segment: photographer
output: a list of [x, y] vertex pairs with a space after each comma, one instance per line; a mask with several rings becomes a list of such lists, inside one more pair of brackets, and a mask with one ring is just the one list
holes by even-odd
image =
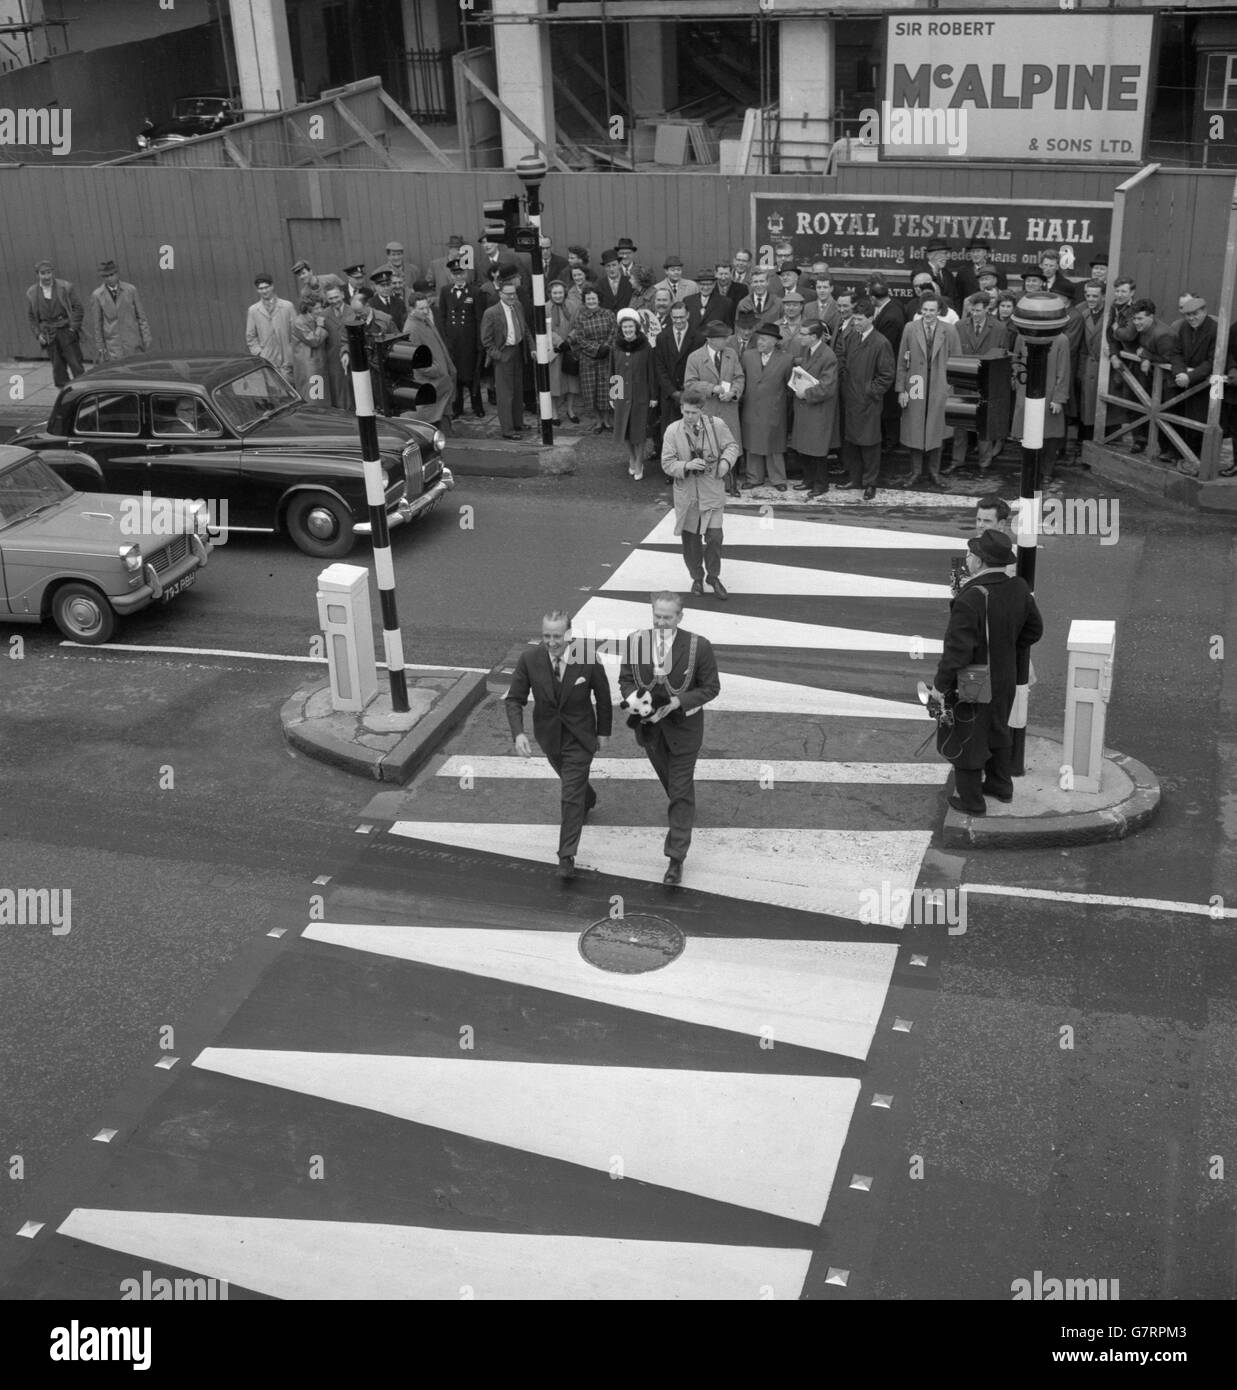
[[985, 795], [1006, 803], [1014, 799], [1011, 767], [1012, 733], [1008, 723], [1015, 696], [1018, 654], [1041, 638], [1044, 624], [1026, 581], [1005, 574], [1014, 552], [1008, 536], [990, 529], [968, 543], [967, 570], [969, 577], [952, 603], [941, 659], [928, 700], [931, 714], [942, 708], [954, 718], [938, 722], [937, 749], [955, 768], [955, 794], [949, 797], [950, 807], [967, 815], [986, 815]]
[[675, 511], [675, 533], [681, 536], [684, 556], [692, 581], [691, 594], [702, 595], [705, 577], [719, 600], [729, 596], [719, 577], [723, 537], [722, 527], [726, 493], [724, 479], [736, 463], [740, 448], [724, 420], [703, 413], [709, 389], [702, 381], [686, 386], [681, 397], [681, 418], [666, 428], [661, 455], [662, 470], [672, 479]]

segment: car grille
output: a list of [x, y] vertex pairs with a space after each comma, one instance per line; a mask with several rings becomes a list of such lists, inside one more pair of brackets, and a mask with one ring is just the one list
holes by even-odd
[[157, 574], [163, 574], [188, 556], [190, 552], [190, 540], [188, 535], [178, 535], [167, 545], [149, 556], [147, 562]]
[[441, 477], [443, 466], [441, 455], [434, 453], [430, 453], [423, 458], [422, 467], [422, 477], [423, 489], [429, 487]]
[[385, 500], [388, 506], [396, 502], [405, 494], [406, 478], [404, 472], [392, 471], [389, 476], [389, 480], [385, 493]]

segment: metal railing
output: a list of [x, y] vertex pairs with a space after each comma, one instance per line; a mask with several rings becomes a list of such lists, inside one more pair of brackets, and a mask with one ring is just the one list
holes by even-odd
[[409, 49], [403, 52], [402, 58], [406, 66], [408, 83], [407, 111], [415, 120], [433, 124], [453, 124], [456, 119], [455, 96], [452, 60], [455, 50]]

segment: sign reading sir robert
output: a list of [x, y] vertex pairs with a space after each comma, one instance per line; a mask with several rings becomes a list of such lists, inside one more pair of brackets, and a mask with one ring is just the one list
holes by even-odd
[[1069, 13], [999, 13], [898, 16], [887, 19], [884, 97], [879, 114], [881, 151], [884, 158], [944, 158], [1042, 160], [1053, 162], [1136, 162], [1141, 157], [1149, 94], [1153, 16], [1130, 14]]

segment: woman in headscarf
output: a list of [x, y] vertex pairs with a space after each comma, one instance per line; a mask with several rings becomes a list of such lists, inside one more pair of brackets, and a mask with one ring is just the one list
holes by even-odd
[[616, 332], [615, 315], [601, 306], [597, 287], [589, 285], [584, 291], [582, 307], [570, 327], [567, 338], [580, 364], [580, 393], [585, 403], [597, 413], [598, 420], [592, 432], [600, 434], [612, 426], [610, 394], [610, 364], [611, 348]]
[[434, 321], [429, 290], [417, 289], [409, 296], [409, 311], [403, 328], [409, 343], [414, 348], [423, 345], [429, 348], [433, 356], [431, 367], [414, 371], [414, 382], [418, 385], [428, 385], [434, 389], [434, 401], [417, 407], [414, 413], [418, 419], [441, 426], [456, 389], [456, 374], [455, 367]]
[[[561, 402], [566, 397], [566, 418], [573, 423], [580, 423], [577, 412], [580, 383], [578, 371], [569, 372], [564, 365], [564, 357], [571, 326], [578, 314], [578, 307], [567, 302], [567, 288], [562, 280], [553, 280], [548, 287], [547, 325], [550, 336], [551, 351], [549, 379], [554, 425], [560, 424]], [[572, 365], [578, 366], [573, 354]]]
[[657, 388], [651, 347], [642, 329], [640, 311], [629, 307], [619, 310], [617, 317], [618, 329], [610, 356], [610, 373], [614, 398], [614, 430], [616, 439], [625, 442], [628, 459], [628, 472], [636, 480], [642, 479], [645, 450], [650, 431], [651, 415], [657, 404]]

